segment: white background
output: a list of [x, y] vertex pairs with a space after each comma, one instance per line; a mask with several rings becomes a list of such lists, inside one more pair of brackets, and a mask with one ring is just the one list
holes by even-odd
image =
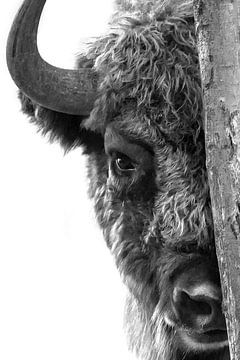
[[[0, 359], [49, 360], [60, 359], [73, 360], [77, 359], [90, 360], [129, 360], [134, 357], [128, 353], [122, 323], [125, 290], [97, 226], [95, 222], [91, 204], [87, 197], [87, 183], [83, 157], [80, 150], [76, 150], [65, 156], [59, 146], [48, 144], [20, 112], [20, 107], [16, 94], [16, 88], [8, 74], [5, 62], [5, 47], [8, 30], [21, 1], [17, 0], [9, 0], [1, 2], [0, 37], [0, 95], [1, 107], [0, 130]], [[74, 55], [81, 46], [79, 39], [98, 34], [104, 30], [112, 7], [111, 0], [70, 0], [66, 1], [48, 0], [42, 17], [39, 34], [39, 49], [44, 58], [55, 65], [69, 68], [73, 67]]]

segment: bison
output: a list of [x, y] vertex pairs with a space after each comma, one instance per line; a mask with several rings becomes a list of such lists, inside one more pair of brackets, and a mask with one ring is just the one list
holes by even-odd
[[8, 41], [7, 56], [10, 73], [20, 89], [20, 98], [23, 110], [44, 134], [48, 134], [51, 140], [57, 140], [67, 151], [81, 145], [88, 159], [89, 193], [94, 202], [97, 219], [103, 232], [106, 243], [115, 259], [116, 264], [129, 291], [126, 307], [126, 326], [130, 347], [143, 360], [228, 360], [229, 354], [225, 319], [222, 309], [222, 299], [218, 267], [215, 251], [213, 223], [205, 161], [202, 94], [192, 6], [192, 1], [168, 0], [144, 1], [125, 0], [116, 2], [118, 11], [112, 19], [111, 29], [107, 34], [92, 41], [87, 52], [78, 57], [76, 71], [57, 68], [45, 62], [39, 55], [36, 42], [38, 23], [46, 0], [25, 0], [13, 24]]

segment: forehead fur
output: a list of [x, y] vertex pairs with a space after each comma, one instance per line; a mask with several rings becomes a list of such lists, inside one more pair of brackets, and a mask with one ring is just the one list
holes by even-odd
[[116, 7], [118, 13], [122, 12], [125, 14], [126, 12], [138, 14], [140, 16], [147, 14], [147, 16], [154, 17], [158, 14], [167, 14], [171, 16], [175, 16], [179, 17], [180, 16], [184, 17], [188, 16], [192, 16], [193, 10], [193, 0], [115, 0]]
[[152, 126], [157, 124], [160, 130], [170, 137], [172, 141], [181, 142], [185, 137], [196, 139], [202, 120], [202, 113], [201, 90], [197, 51], [195, 41], [194, 24], [193, 19], [190, 15], [190, 10], [189, 2], [179, 5], [177, 10], [176, 1], [163, 1], [152, 7], [152, 11], [148, 13], [138, 11], [114, 19], [114, 26], [108, 35], [94, 42], [89, 51], [88, 57], [94, 59], [96, 69], [101, 75], [102, 79], [99, 90], [99, 96], [89, 119], [85, 126], [103, 133], [107, 124], [128, 109], [135, 113], [136, 117]]

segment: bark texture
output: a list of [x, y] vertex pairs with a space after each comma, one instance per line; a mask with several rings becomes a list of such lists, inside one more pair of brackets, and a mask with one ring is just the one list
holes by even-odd
[[223, 308], [227, 322], [231, 359], [240, 360], [240, 25], [240, 0], [194, 0], [194, 11], [196, 26], [205, 109], [205, 132], [207, 164], [213, 213], [217, 255], [218, 259], [223, 293]]

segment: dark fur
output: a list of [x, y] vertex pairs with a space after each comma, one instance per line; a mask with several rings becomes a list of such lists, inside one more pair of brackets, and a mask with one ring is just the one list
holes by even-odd
[[[188, 350], [182, 346], [175, 330], [164, 323], [163, 316], [169, 305], [173, 280], [178, 272], [185, 271], [191, 264], [204, 263], [218, 275], [209, 192], [205, 164], [204, 138], [202, 120], [202, 98], [191, 1], [139, 1], [135, 3], [128, 1], [119, 1], [118, 17], [113, 20], [114, 25], [108, 35], [97, 40], [90, 46], [87, 56], [88, 67], [94, 65], [97, 71], [106, 74], [100, 86], [99, 96], [89, 119], [54, 112], [40, 107], [21, 94], [22, 108], [37, 125], [44, 135], [48, 133], [51, 140], [58, 140], [66, 150], [82, 145], [89, 158], [90, 195], [94, 200], [97, 217], [107, 243], [116, 260], [117, 265], [129, 290], [129, 297], [126, 308], [126, 324], [130, 347], [144, 360], [228, 360], [228, 349], [204, 353]], [[151, 166], [132, 177], [117, 176], [112, 170], [113, 160], [104, 150], [104, 136], [106, 129], [113, 120], [123, 138], [144, 145], [151, 156]], [[86, 59], [81, 57], [77, 60], [80, 67]], [[127, 8], [130, 13], [122, 15]]]

